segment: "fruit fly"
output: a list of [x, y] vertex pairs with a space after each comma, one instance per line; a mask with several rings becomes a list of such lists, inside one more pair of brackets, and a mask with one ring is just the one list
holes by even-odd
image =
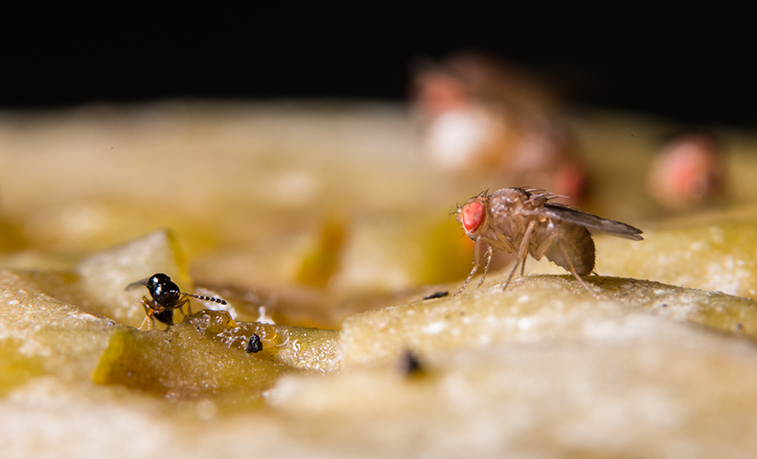
[[543, 256], [568, 271], [594, 296], [583, 277], [593, 272], [595, 264], [595, 248], [591, 232], [601, 232], [633, 240], [642, 240], [641, 230], [627, 224], [603, 218], [549, 201], [562, 197], [541, 190], [521, 188], [503, 188], [491, 194], [484, 192], [468, 201], [456, 210], [456, 219], [462, 226], [465, 232], [475, 243], [473, 269], [457, 294], [464, 290], [479, 267], [479, 245], [484, 244], [486, 249], [483, 275], [478, 285], [483, 284], [494, 249], [515, 254], [516, 262], [502, 290], [509, 285], [518, 266], [521, 265], [521, 276], [523, 275], [527, 254], [539, 261]]
[[154, 327], [154, 319], [156, 318], [161, 322], [169, 326], [174, 325], [173, 317], [173, 313], [175, 309], [181, 310], [186, 305], [188, 309], [188, 314], [192, 314], [189, 302], [189, 297], [205, 301], [209, 301], [221, 304], [228, 304], [224, 300], [217, 298], [197, 295], [181, 292], [177, 284], [174, 283], [168, 275], [161, 273], [157, 273], [146, 279], [134, 282], [125, 288], [128, 290], [141, 286], [145, 286], [148, 290], [152, 298], [142, 297], [141, 302], [145, 309], [146, 316], [139, 328], [141, 329], [147, 321], [148, 323], [148, 331]]

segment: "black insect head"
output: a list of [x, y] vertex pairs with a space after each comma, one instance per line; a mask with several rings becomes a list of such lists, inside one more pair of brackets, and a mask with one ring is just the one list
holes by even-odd
[[165, 307], [170, 307], [174, 305], [179, 301], [181, 294], [179, 287], [175, 283], [171, 281], [170, 277], [165, 274], [159, 273], [149, 278], [147, 285], [148, 290], [155, 301]]

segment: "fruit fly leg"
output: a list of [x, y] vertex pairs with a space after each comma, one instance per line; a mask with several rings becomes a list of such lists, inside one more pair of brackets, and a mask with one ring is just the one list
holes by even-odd
[[537, 222], [533, 219], [528, 225], [516, 253], [516, 260], [509, 276], [502, 289], [504, 291], [507, 289], [519, 265], [521, 266], [521, 273], [523, 273], [526, 258], [528, 255], [528, 249], [530, 242], [531, 236], [536, 226]]
[[[555, 240], [557, 236], [557, 232], [552, 232], [536, 247], [532, 253], [532, 255], [536, 260], [540, 260], [544, 255], [550, 246]], [[561, 249], [564, 253], [564, 249]]]
[[480, 288], [484, 281], [486, 277], [488, 270], [493, 254], [493, 250], [491, 246], [488, 246], [487, 249], [485, 256], [486, 256], [486, 263], [485, 263], [483, 271], [482, 276], [476, 288]]
[[573, 265], [564, 247], [559, 240], [557, 243], [564, 257], [567, 262], [571, 273], [592, 296], [596, 299], [601, 299], [589, 286], [583, 278], [578, 274]]
[[521, 263], [521, 259], [517, 259], [515, 263], [511, 272], [509, 275], [507, 280], [503, 286], [502, 291], [505, 291], [509, 285], [518, 267]]
[[[463, 284], [460, 288], [455, 294], [456, 295], [460, 294], [466, 287], [472, 279], [478, 269], [479, 263], [479, 250], [480, 238], [476, 238], [474, 244], [473, 267], [469, 275]], [[488, 269], [489, 260], [491, 259], [490, 248], [486, 251], [489, 256], [486, 266]]]

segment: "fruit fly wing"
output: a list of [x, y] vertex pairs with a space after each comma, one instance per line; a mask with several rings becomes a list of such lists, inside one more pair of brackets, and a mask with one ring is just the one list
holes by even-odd
[[602, 218], [586, 212], [580, 211], [564, 205], [556, 203], [546, 203], [539, 213], [548, 217], [554, 219], [585, 227], [592, 232], [604, 232], [616, 236], [638, 241], [644, 238], [641, 236], [642, 230], [621, 222]]
[[126, 290], [131, 290], [140, 286], [144, 286], [146, 287], [149, 280], [149, 278], [146, 278], [132, 283], [128, 285], [125, 289]]

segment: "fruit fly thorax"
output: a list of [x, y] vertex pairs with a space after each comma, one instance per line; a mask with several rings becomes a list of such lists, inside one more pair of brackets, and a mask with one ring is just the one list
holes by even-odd
[[535, 195], [526, 189], [518, 188], [506, 188], [496, 192], [491, 196], [510, 209], [517, 210], [541, 207], [547, 200], [539, 195]]

